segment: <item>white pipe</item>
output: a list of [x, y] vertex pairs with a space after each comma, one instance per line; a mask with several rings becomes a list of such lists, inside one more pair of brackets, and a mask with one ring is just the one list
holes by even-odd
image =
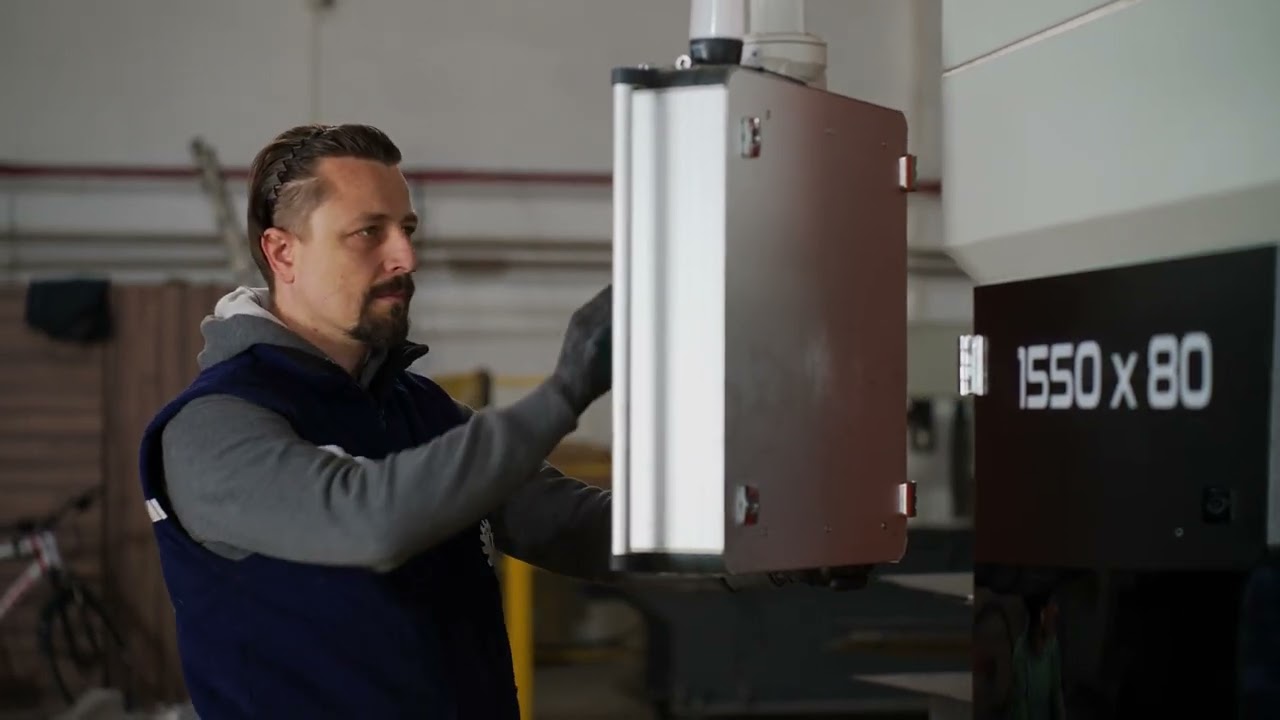
[[762, 35], [778, 33], [789, 34], [804, 34], [806, 30], [805, 14], [806, 16], [805, 0], [750, 0], [749, 11], [749, 32], [753, 35]]
[[714, 38], [740, 39], [747, 33], [747, 0], [691, 0], [689, 39], [694, 40]]
[[742, 65], [759, 68], [790, 77], [814, 87], [826, 88], [827, 47], [824, 41], [814, 34], [807, 32], [805, 0], [751, 0], [749, 31], [744, 38]]

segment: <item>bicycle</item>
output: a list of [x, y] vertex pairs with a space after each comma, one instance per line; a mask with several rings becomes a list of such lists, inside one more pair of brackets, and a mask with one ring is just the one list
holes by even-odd
[[[82, 514], [91, 507], [101, 492], [99, 487], [77, 494], [47, 517], [21, 520], [6, 530], [11, 539], [0, 542], [0, 561], [31, 558], [32, 562], [0, 596], [0, 621], [43, 580], [53, 593], [40, 612], [37, 632], [38, 648], [52, 674], [57, 690], [68, 705], [73, 704], [84, 690], [96, 687], [119, 689], [129, 704], [130, 696], [126, 681], [130, 670], [122, 637], [94, 593], [64, 566], [55, 531], [61, 522], [73, 513]], [[69, 669], [59, 663], [64, 648], [70, 661]], [[86, 681], [82, 688], [73, 682], [77, 676]]]

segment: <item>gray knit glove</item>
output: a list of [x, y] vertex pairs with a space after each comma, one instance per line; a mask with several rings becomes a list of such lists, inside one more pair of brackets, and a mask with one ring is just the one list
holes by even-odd
[[574, 313], [570, 320], [563, 343], [561, 353], [551, 379], [559, 388], [577, 414], [581, 414], [596, 400], [611, 389], [612, 371], [611, 342], [612, 338], [612, 287], [610, 284]]

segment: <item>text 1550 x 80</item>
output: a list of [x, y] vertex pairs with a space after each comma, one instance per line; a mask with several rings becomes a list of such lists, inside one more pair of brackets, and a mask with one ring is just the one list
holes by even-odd
[[1145, 407], [1154, 410], [1202, 410], [1211, 404], [1213, 392], [1213, 348], [1210, 336], [1205, 331], [1182, 334], [1153, 334], [1141, 349], [1105, 350], [1094, 340], [1027, 345], [1016, 348], [1019, 368], [1018, 391], [1019, 408], [1029, 410], [1137, 410]]

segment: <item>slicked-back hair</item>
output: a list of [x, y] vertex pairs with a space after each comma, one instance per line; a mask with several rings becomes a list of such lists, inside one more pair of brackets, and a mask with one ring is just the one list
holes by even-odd
[[316, 163], [321, 159], [345, 157], [377, 161], [389, 165], [399, 164], [402, 158], [400, 150], [385, 133], [374, 127], [360, 124], [312, 125], [295, 126], [277, 136], [257, 154], [250, 168], [247, 219], [248, 239], [253, 260], [269, 286], [273, 285], [272, 272], [262, 248], [262, 235], [270, 227], [295, 229], [323, 199], [326, 188], [315, 174]]

